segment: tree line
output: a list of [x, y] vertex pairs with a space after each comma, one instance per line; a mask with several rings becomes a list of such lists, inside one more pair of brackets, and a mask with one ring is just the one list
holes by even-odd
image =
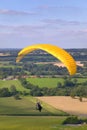
[[[0, 79], [3, 79], [9, 77], [7, 76], [11, 76], [15, 77], [18, 76], [20, 77], [24, 75], [29, 76], [34, 75], [39, 76], [43, 75], [44, 76], [48, 76], [50, 75], [51, 77], [55, 77], [56, 75], [63, 76], [69, 75], [67, 70], [66, 67], [61, 67], [55, 66], [52, 64], [41, 64], [41, 65], [33, 63], [25, 63], [21, 65], [20, 64], [19, 62], [19, 66], [9, 67], [11, 66], [7, 67], [9, 66], [5, 67], [0, 67]], [[87, 67], [83, 67], [77, 66], [77, 70], [78, 74], [76, 76], [80, 77], [83, 76], [87, 76]]]
[[82, 101], [82, 97], [87, 97], [87, 81], [83, 82], [84, 83], [79, 83], [77, 79], [73, 78], [75, 79], [67, 78], [65, 76], [64, 81], [63, 83], [59, 82], [58, 82], [57, 86], [56, 86], [53, 88], [49, 88], [48, 86], [46, 87], [40, 88], [39, 86], [31, 84], [30, 82], [23, 78], [20, 78], [19, 80], [24, 88], [28, 89], [29, 90], [31, 91], [26, 91], [20, 92], [22, 91], [17, 91], [16, 86], [12, 85], [9, 89], [5, 87], [6, 88], [0, 88], [0, 97], [4, 97], [15, 96], [13, 97], [18, 98], [21, 96], [19, 95], [24, 95], [24, 96], [28, 95], [35, 96], [72, 96], [70, 97], [75, 98], [77, 96], [79, 97], [80, 101]]
[[1, 88], [0, 89], [0, 97], [11, 97], [12, 96], [16, 99], [20, 99], [20, 96], [18, 96], [22, 93], [18, 91], [17, 92], [16, 86], [12, 85], [11, 86], [9, 89], [7, 87]]
[[33, 96], [69, 96], [73, 97], [77, 96], [82, 97], [87, 97], [87, 81], [86, 81], [82, 83], [78, 83], [78, 80], [77, 79], [65, 78], [63, 83], [59, 82], [58, 82], [57, 86], [56, 86], [53, 88], [45, 87], [41, 88], [38, 86], [36, 86], [32, 84], [25, 79], [20, 79], [20, 81], [22, 85], [23, 86], [28, 89], [30, 89], [30, 93], [29, 94]]

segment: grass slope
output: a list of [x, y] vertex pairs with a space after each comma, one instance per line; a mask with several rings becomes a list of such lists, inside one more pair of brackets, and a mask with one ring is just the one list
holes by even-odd
[[5, 88], [3, 87], [10, 88], [13, 84], [15, 86], [18, 91], [28, 91], [28, 89], [25, 89], [21, 84], [19, 80], [7, 80], [3, 81], [5, 80], [0, 80], [0, 88]]
[[40, 112], [37, 110], [36, 109], [36, 101], [38, 100], [32, 97], [22, 97], [22, 99], [20, 100], [16, 100], [12, 97], [7, 97], [9, 98], [0, 98], [0, 115], [24, 115], [29, 116], [27, 115], [36, 116], [38, 115], [43, 116], [41, 115], [46, 116], [44, 115], [48, 116], [51, 115], [49, 116], [54, 115], [65, 115], [67, 114], [54, 108], [48, 105], [44, 104], [42, 104], [43, 107], [42, 112]]
[[32, 116], [34, 117], [26, 117], [22, 116], [24, 117], [17, 116], [19, 117], [15, 116], [17, 117], [11, 116], [12, 117], [8, 116], [0, 116], [0, 130], [85, 130], [87, 129], [87, 125], [77, 126], [65, 126], [61, 124], [64, 120], [66, 117], [39, 117], [41, 116], [36, 117]]

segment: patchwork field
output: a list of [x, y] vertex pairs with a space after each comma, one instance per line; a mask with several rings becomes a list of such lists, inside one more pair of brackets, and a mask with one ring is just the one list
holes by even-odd
[[[61, 82], [63, 85], [64, 79], [65, 78], [59, 78], [61, 77], [57, 78], [27, 78], [27, 82], [28, 81], [33, 84], [36, 85], [38, 85], [40, 87], [48, 87], [48, 88], [52, 87], [56, 87], [59, 82]], [[85, 82], [87, 79], [87, 78], [76, 78], [78, 82], [78, 83]]]
[[64, 111], [71, 114], [78, 115], [82, 115], [87, 116], [87, 100], [85, 97], [81, 103], [78, 99], [79, 98], [74, 99], [70, 97], [64, 96], [50, 96], [48, 97], [37, 97], [38, 99], [56, 108]]
[[[38, 85], [40, 87], [48, 87], [48, 88], [52, 87], [56, 87], [59, 82], [63, 83], [64, 82], [64, 78], [27, 78], [27, 82], [28, 81], [33, 84], [36, 85]], [[28, 89], [24, 88], [21, 84], [19, 80], [0, 80], [0, 88], [6, 87], [9, 88], [12, 86], [10, 85], [15, 85], [17, 90], [22, 91], [28, 91]], [[87, 81], [87, 78], [76, 78], [78, 80], [78, 84], [79, 83]]]
[[[0, 130], [86, 130], [87, 128], [87, 124], [82, 125], [70, 126], [66, 126], [62, 125], [62, 123], [67, 117], [67, 113], [78, 115], [86, 115], [87, 117], [87, 99], [84, 98], [83, 102], [81, 102], [77, 99], [79, 98], [73, 99], [70, 97], [62, 97], [64, 96], [57, 97], [59, 96], [51, 97], [39, 97], [35, 98], [30, 96], [25, 96], [27, 97], [22, 97], [22, 99], [20, 100], [15, 100], [14, 97], [2, 98], [0, 98]], [[61, 82], [64, 80], [61, 78], [29, 78], [29, 81], [38, 85], [41, 87], [45, 87], [43, 86], [45, 85], [49, 87], [52, 87], [58, 83], [59, 81]], [[24, 91], [24, 90], [29, 91], [23, 87], [18, 80], [8, 80], [4, 81], [0, 80], [0, 87], [8, 87], [8, 89], [11, 85], [15, 85], [17, 89], [17, 90]], [[43, 107], [43, 109], [41, 113], [35, 108], [36, 103], [39, 99]], [[80, 79], [77, 81], [82, 82], [86, 80], [87, 79]]]

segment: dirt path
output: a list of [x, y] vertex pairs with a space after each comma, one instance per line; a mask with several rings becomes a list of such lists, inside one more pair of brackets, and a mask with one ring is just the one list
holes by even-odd
[[43, 97], [36, 97], [39, 99], [47, 103], [48, 104], [49, 104], [58, 109], [62, 110], [71, 114], [82, 115], [87, 115], [87, 99], [85, 98], [84, 97], [83, 102], [80, 102], [78, 98], [74, 99], [70, 98], [72, 97], [62, 96], [53, 96], [45, 97], [47, 96]]

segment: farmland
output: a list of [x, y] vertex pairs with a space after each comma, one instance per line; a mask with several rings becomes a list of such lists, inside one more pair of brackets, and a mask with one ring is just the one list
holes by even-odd
[[55, 106], [55, 108], [59, 109], [71, 114], [79, 115], [82, 116], [80, 115], [84, 116], [87, 116], [87, 108], [86, 110], [87, 106], [87, 98], [83, 98], [83, 102], [81, 102], [77, 99], [79, 98], [77, 97], [74, 99], [68, 96], [47, 96], [43, 97], [39, 97], [37, 98], [44, 102], [52, 106]]
[[56, 87], [58, 82], [61, 82], [62, 83], [64, 79], [62, 78], [27, 78], [27, 82], [28, 81], [33, 84], [36, 85], [38, 85], [40, 87], [50, 87], [48, 88], [52, 87]]
[[[5, 95], [7, 95], [12, 96], [13, 94], [13, 93], [17, 94], [17, 93], [21, 94], [25, 96], [25, 95], [38, 96], [70, 96], [74, 94], [76, 96], [80, 96], [80, 95], [84, 97], [85, 96], [86, 98], [87, 93], [86, 88], [87, 90], [86, 84], [87, 86], [87, 81], [86, 77], [84, 78], [67, 78], [67, 79], [62, 77], [56, 78], [47, 78], [49, 77], [45, 78], [33, 77], [32, 78], [30, 77], [28, 78], [22, 78], [18, 80], [19, 79], [14, 79], [10, 80], [12, 79], [5, 80], [7, 79], [3, 80], [0, 80], [0, 96], [3, 97]], [[8, 91], [7, 93], [9, 94], [4, 94], [1, 92], [5, 90], [3, 89], [9, 89], [4, 91]], [[14, 92], [12, 92], [13, 90]]]
[[20, 80], [0, 80], [0, 88], [5, 88], [3, 87], [9, 88], [13, 85], [15, 85], [18, 91], [29, 91], [27, 89], [23, 87], [19, 81]]
[[7, 98], [3, 97], [5, 98], [0, 98], [0, 115], [10, 115], [8, 116], [13, 115], [17, 116], [15, 115], [21, 116], [19, 115], [26, 116], [47, 116], [56, 115], [54, 116], [61, 115], [68, 115], [62, 111], [60, 111], [57, 109], [51, 106], [46, 104], [46, 103], [41, 102], [41, 103], [43, 107], [43, 109], [41, 113], [37, 110], [36, 109], [36, 105], [37, 99], [33, 97], [29, 96], [25, 96], [27, 97], [21, 97], [21, 99], [19, 100], [15, 100], [14, 97], [9, 97]]
[[[51, 55], [43, 51], [39, 50], [33, 52], [23, 58], [20, 63], [16, 63], [15, 61], [16, 61], [17, 54], [19, 50], [20, 49], [4, 49], [6, 50], [0, 49], [1, 53], [0, 60], [0, 79], [7, 78], [9, 77], [7, 76], [15, 76], [13, 77], [28, 76], [26, 77], [32, 76], [52, 77], [60, 77], [69, 76], [69, 74], [66, 68], [63, 63], [62, 63], [57, 59], [55, 58]], [[85, 49], [67, 49], [68, 52], [75, 58], [77, 66], [77, 71], [76, 76], [78, 77], [82, 77], [82, 76], [86, 77], [87, 75], [87, 63], [86, 59], [87, 55], [87, 50]], [[7, 55], [8, 54], [10, 55]]]
[[[27, 78], [27, 82], [28, 81], [33, 84], [36, 85], [38, 85], [40, 87], [50, 87], [48, 88], [52, 87], [56, 87], [59, 82], [61, 82], [63, 85], [64, 80], [65, 79], [60, 77], [58, 78]], [[87, 78], [74, 78], [78, 80], [78, 83], [81, 83], [86, 81], [87, 79]], [[74, 79], [73, 77], [72, 79]]]
[[41, 117], [42, 116], [34, 117], [29, 116], [31, 117], [27, 117], [21, 116], [22, 117], [18, 116], [17, 117], [9, 116], [10, 117], [4, 116], [5, 117], [0, 116], [0, 129], [3, 130], [20, 130], [18, 129], [23, 130], [85, 130], [87, 129], [87, 125], [83, 125], [79, 126], [80, 125], [72, 126], [65, 126], [61, 124], [64, 120], [66, 117], [43, 117], [45, 116]]
[[[12, 97], [9, 98], [0, 98], [0, 129], [3, 130], [20, 130], [18, 129], [25, 130], [23, 129], [30, 130], [56, 130], [54, 129], [63, 130], [67, 130], [65, 129], [72, 130], [85, 130], [87, 129], [87, 125], [86, 124], [73, 126], [68, 126], [62, 125], [62, 122], [67, 118], [66, 113], [62, 112], [64, 111], [59, 111], [59, 110], [43, 102], [40, 103], [43, 105], [43, 109], [41, 113], [35, 109], [35, 103], [37, 100], [36, 98], [30, 97], [22, 97], [22, 99], [20, 100], [16, 100]], [[55, 115], [57, 116], [54, 116]]]
[[[65, 118], [65, 117], [62, 117], [68, 115], [66, 114], [68, 113], [66, 113], [55, 108], [45, 103], [41, 102], [41, 103], [43, 107], [42, 112], [40, 112], [37, 110], [36, 109], [36, 105], [35, 107], [37, 100], [37, 99], [33, 97], [21, 97], [21, 99], [20, 100], [16, 100], [12, 97], [8, 97], [10, 98], [0, 98], [0, 129], [7, 130], [16, 130], [14, 129], [19, 130], [19, 129], [23, 130], [25, 129], [28, 130], [37, 130], [42, 129], [40, 130], [48, 129], [46, 130], [53, 128], [55, 125], [55, 123], [58, 127], [58, 124], [62, 122]], [[63, 116], [61, 117], [59, 116]]]
[[[8, 88], [10, 90], [11, 86], [15, 86], [19, 94], [20, 98], [20, 99], [16, 100], [13, 95], [12, 95], [8, 97], [0, 97], [0, 130], [29, 130], [85, 130], [87, 129], [87, 125], [86, 124], [79, 126], [66, 126], [62, 125], [62, 122], [67, 118], [69, 110], [66, 110], [62, 108], [62, 104], [61, 102], [65, 103], [63, 104], [66, 109], [68, 108], [71, 110], [73, 104], [74, 107], [75, 101], [78, 105], [77, 113], [84, 106], [85, 109], [83, 109], [81, 114], [82, 114], [86, 115], [86, 111], [83, 111], [87, 108], [85, 106], [87, 103], [86, 101], [81, 102], [77, 99], [73, 99], [74, 105], [70, 99], [67, 103], [66, 100], [62, 100], [62, 96], [59, 96], [59, 100], [57, 99], [53, 100], [53, 96], [48, 98], [50, 98], [50, 101], [46, 102], [46, 101], [41, 99], [42, 97], [37, 98], [29, 95], [31, 90], [22, 85], [20, 81], [18, 78], [24, 79], [28, 81], [27, 82], [32, 84], [33, 90], [34, 88], [33, 84], [34, 85], [39, 87], [42, 92], [42, 88], [46, 88], [46, 92], [48, 89], [48, 94], [51, 90], [53, 92], [53, 88], [57, 87], [58, 83], [64, 84], [65, 78], [66, 77], [70, 78], [65, 67], [56, 59], [50, 55], [41, 51], [40, 50], [32, 53], [28, 56], [25, 57], [20, 63], [16, 64], [15, 61], [17, 54], [18, 50], [13, 49], [11, 50], [2, 50], [0, 51], [4, 54], [0, 56], [0, 89], [4, 88]], [[87, 64], [86, 60], [87, 50], [83, 49], [79, 50], [78, 48], [78, 54], [76, 49], [71, 49], [69, 50], [68, 50], [74, 57], [79, 65], [76, 77], [70, 77], [72, 82], [73, 81], [77, 80], [77, 84], [78, 86], [71, 87], [71, 89], [75, 87], [75, 89], [82, 85], [83, 88], [84, 86], [79, 83], [83, 83], [87, 81]], [[39, 99], [43, 107], [42, 112], [39, 112], [36, 108], [36, 103]], [[62, 89], [66, 89], [69, 90], [69, 87], [65, 86], [62, 86]], [[23, 95], [23, 91], [24, 92], [28, 93], [28, 95]], [[55, 90], [59, 92], [60, 88], [59, 88]], [[60, 93], [56, 93], [59, 94], [63, 94], [61, 90]], [[4, 55], [8, 53], [9, 51], [9, 55]], [[79, 106], [80, 103], [83, 106]], [[86, 84], [85, 83], [85, 88], [86, 88]], [[83, 53], [84, 51], [84, 55], [82, 55]], [[66, 91], [64, 91], [65, 95]], [[67, 91], [68, 93], [69, 95], [69, 91]], [[71, 107], [68, 106], [71, 105]], [[60, 103], [58, 102], [61, 101]]]
[[[27, 78], [27, 81], [35, 85], [38, 85], [40, 87], [50, 87], [48, 88], [52, 87], [56, 87], [59, 82], [63, 83], [64, 81], [64, 79], [62, 78]], [[19, 81], [20, 80], [0, 80], [0, 88], [7, 87], [9, 88], [11, 85], [15, 85], [17, 89], [18, 90], [23, 91], [25, 91], [23, 90], [28, 91], [27, 89], [23, 87]], [[87, 79], [87, 78], [75, 78], [77, 79], [79, 83], [85, 82]]]

